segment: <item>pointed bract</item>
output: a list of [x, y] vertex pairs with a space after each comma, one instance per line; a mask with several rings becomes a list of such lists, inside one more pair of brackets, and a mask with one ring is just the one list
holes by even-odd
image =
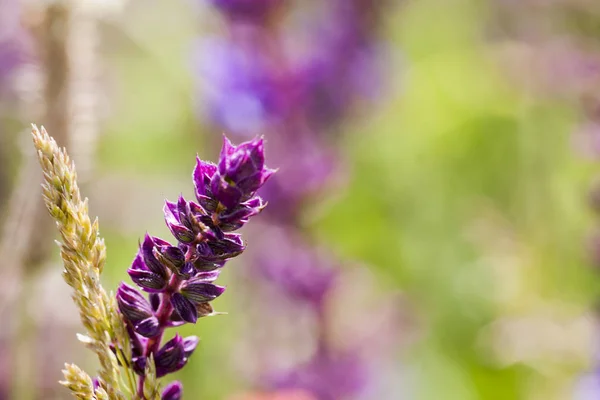
[[261, 138], [256, 138], [251, 141], [234, 146], [225, 136], [218, 165], [218, 172], [212, 176], [210, 189], [215, 198], [228, 208], [234, 208], [241, 202], [250, 198], [267, 180], [275, 172], [264, 165], [264, 140]]
[[116, 296], [119, 309], [127, 321], [129, 321], [136, 332], [145, 337], [153, 337], [158, 333], [159, 325], [158, 321], [150, 304], [146, 298], [134, 288], [126, 284], [122, 283], [117, 290]]
[[209, 302], [213, 300], [219, 296], [225, 291], [225, 287], [212, 284], [197, 280], [191, 280], [184, 283], [181, 289], [181, 294], [193, 303], [195, 304]]
[[160, 327], [158, 319], [154, 316], [153, 316], [139, 322], [138, 324], [134, 325], [134, 330], [141, 335], [148, 338], [156, 336], [159, 332]]
[[138, 322], [153, 315], [153, 311], [149, 302], [143, 295], [134, 288], [124, 283], [121, 283], [117, 290], [116, 295], [117, 303], [120, 311], [127, 319], [134, 322]]
[[180, 381], [174, 381], [167, 385], [163, 391], [161, 395], [161, 400], [181, 400], [183, 393], [183, 387]]
[[187, 360], [184, 347], [183, 339], [177, 333], [174, 338], [169, 341], [161, 348], [157, 352], [154, 358], [155, 361], [157, 377], [161, 377], [167, 374], [175, 372], [182, 368], [186, 364]]
[[147, 268], [149, 270], [155, 274], [160, 276], [164, 278], [168, 276], [167, 272], [166, 267], [159, 262], [154, 253], [155, 247], [161, 245], [168, 245], [168, 243], [158, 238], [152, 237], [149, 235], [147, 233], [141, 246], [141, 252], [143, 261]]
[[179, 293], [174, 293], [171, 298], [171, 302], [173, 306], [179, 315], [184, 321], [195, 324], [197, 320], [197, 313], [195, 305], [183, 295]]
[[149, 271], [129, 269], [128, 272], [133, 282], [148, 292], [161, 292], [165, 290], [167, 286], [167, 281], [160, 276]]

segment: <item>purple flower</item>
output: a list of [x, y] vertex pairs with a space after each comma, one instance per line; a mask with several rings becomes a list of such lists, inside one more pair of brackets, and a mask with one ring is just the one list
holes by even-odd
[[184, 281], [178, 292], [173, 294], [171, 298], [171, 302], [175, 310], [181, 319], [190, 323], [196, 323], [199, 316], [199, 307], [202, 314], [202, 304], [207, 303], [215, 299], [225, 291], [225, 287], [220, 286], [210, 283], [219, 275], [209, 272], [207, 273], [199, 273], [194, 278]]
[[174, 338], [167, 342], [163, 347], [159, 349], [155, 356], [155, 360], [157, 376], [161, 377], [167, 374], [175, 372], [184, 367], [187, 362], [189, 357], [195, 349], [199, 341], [197, 337], [193, 336], [183, 339], [177, 333]]
[[272, 386], [277, 389], [301, 389], [311, 393], [320, 400], [338, 400], [359, 394], [367, 389], [369, 372], [365, 363], [358, 357], [352, 354], [318, 354], [313, 360], [273, 379]]
[[[264, 208], [266, 204], [254, 194], [274, 172], [264, 165], [263, 139], [256, 139], [234, 147], [226, 138], [218, 166], [198, 159], [194, 170], [193, 177], [198, 203], [185, 200], [181, 195], [176, 203], [166, 201], [163, 210], [166, 224], [177, 242], [175, 245], [147, 233], [128, 272], [132, 280], [148, 294], [148, 299], [131, 286], [122, 283], [117, 292], [117, 302], [121, 313], [126, 320], [131, 346], [131, 365], [139, 377], [138, 388], [143, 388], [145, 369], [149, 357], [153, 356], [158, 377], [177, 371], [185, 365], [199, 342], [195, 335], [184, 339], [177, 335], [158, 348], [166, 328], [179, 326], [185, 323], [196, 323], [198, 318], [216, 314], [210, 303], [224, 292], [225, 288], [214, 283], [226, 261], [242, 253], [245, 248], [241, 235], [233, 232]], [[181, 399], [182, 389], [180, 383], [174, 383], [163, 391], [162, 400]], [[230, 194], [235, 191], [239, 193], [234, 196]]]
[[225, 291], [225, 287], [220, 286], [208, 283], [202, 278], [195, 278], [185, 281], [182, 285], [180, 291], [185, 298], [195, 304], [203, 303], [211, 301], [218, 297]]
[[237, 33], [247, 39], [242, 44], [228, 39], [214, 38], [202, 40], [197, 47], [194, 67], [203, 78], [197, 85], [203, 85], [197, 89], [203, 93], [203, 106], [209, 118], [227, 132], [239, 138], [248, 138], [258, 134], [263, 134], [277, 121], [284, 121], [294, 108], [294, 99], [300, 95], [300, 88], [295, 87], [295, 81], [289, 81], [285, 75], [281, 74], [276, 63], [264, 55], [264, 47], [272, 48], [275, 44], [273, 39], [265, 35], [260, 27], [244, 25], [242, 29], [236, 26]]
[[263, 227], [256, 249], [267, 247], [277, 250], [268, 253], [256, 251], [253, 252], [253, 264], [257, 272], [288, 295], [304, 302], [320, 307], [334, 284], [338, 274], [338, 270], [324, 254], [306, 245], [295, 232], [280, 228]]
[[183, 388], [182, 384], [178, 381], [174, 381], [165, 387], [163, 391], [161, 396], [161, 400], [181, 400], [183, 393]]
[[163, 246], [158, 249], [155, 255], [158, 260], [172, 272], [181, 275], [189, 275], [192, 271], [190, 268], [189, 263], [186, 262], [185, 255], [182, 249], [178, 247], [174, 246]]
[[122, 283], [117, 290], [116, 296], [119, 309], [123, 315], [132, 325], [134, 330], [141, 335], [147, 337], [153, 337], [158, 333], [159, 327], [159, 323], [150, 304], [143, 295], [131, 286]]
[[198, 318], [197, 311], [195, 305], [190, 301], [186, 297], [179, 293], [174, 293], [171, 298], [171, 302], [173, 306], [175, 311], [182, 320], [186, 322], [195, 324]]
[[144, 290], [148, 292], [161, 292], [165, 290], [168, 282], [168, 271], [166, 267], [157, 260], [154, 251], [156, 245], [154, 239], [147, 235], [131, 266], [127, 271], [133, 281]]
[[242, 203], [230, 210], [224, 210], [222, 213], [218, 214], [216, 224], [225, 232], [236, 230], [242, 227], [249, 219], [251, 217], [261, 212], [265, 208], [266, 204], [261, 197], [254, 197], [243, 203]]
[[199, 225], [200, 222], [195, 219], [192, 213], [192, 208], [199, 207], [195, 210], [199, 215], [204, 215], [204, 210], [195, 204], [191, 204], [185, 200], [181, 195], [177, 203], [166, 201], [163, 209], [165, 217], [165, 221], [169, 229], [178, 242], [187, 243], [192, 243], [196, 240], [196, 236], [202, 229], [202, 225]]
[[[211, 178], [210, 186], [212, 194], [228, 209], [232, 209], [240, 205], [240, 203], [247, 200], [272, 176], [275, 171], [268, 168], [264, 165], [264, 140], [260, 138], [234, 146], [225, 136], [218, 165], [217, 171]], [[198, 184], [203, 184], [203, 182], [198, 182]]]
[[3, 40], [0, 37], [0, 91], [2, 90], [9, 78], [13, 72], [23, 61], [18, 46], [14, 41], [8, 40]]

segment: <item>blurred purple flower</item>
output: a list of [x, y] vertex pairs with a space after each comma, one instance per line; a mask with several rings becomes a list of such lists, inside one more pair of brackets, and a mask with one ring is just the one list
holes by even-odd
[[28, 39], [25, 31], [20, 24], [20, 15], [21, 11], [19, 2], [16, 0], [0, 0], [0, 92], [9, 89], [10, 79], [17, 68], [26, 61], [29, 52], [28, 47]]
[[[257, 242], [251, 258], [253, 267], [262, 276], [289, 295], [301, 301], [309, 303], [316, 307], [320, 307], [328, 293], [335, 283], [338, 271], [333, 265], [332, 261], [327, 258], [325, 251], [320, 252], [306, 245], [295, 232], [285, 228], [271, 227], [266, 226], [261, 229], [261, 235], [256, 238]], [[265, 248], [274, 249], [270, 252], [264, 252]]]
[[0, 88], [5, 86], [8, 82], [7, 82], [13, 72], [23, 61], [23, 57], [17, 43], [14, 40], [6, 40], [2, 41], [0, 38]]
[[369, 370], [361, 359], [353, 354], [320, 354], [307, 363], [299, 366], [292, 370], [277, 377], [273, 378], [272, 386], [276, 389], [298, 389], [305, 390], [311, 393], [319, 400], [339, 400], [350, 396], [355, 397], [367, 390], [369, 382]]
[[[262, 53], [260, 46], [274, 47], [271, 38], [264, 38], [261, 31], [252, 26], [245, 26], [239, 34], [247, 37], [242, 44], [230, 39], [218, 38], [207, 39], [199, 42], [196, 49], [194, 67], [203, 78], [199, 89], [203, 94], [209, 117], [216, 124], [222, 127], [225, 131], [242, 138], [254, 136], [264, 132], [268, 126], [287, 114], [290, 108], [290, 93], [276, 64]], [[248, 38], [256, 38], [255, 43]]]
[[[319, 348], [308, 362], [282, 374], [271, 383], [276, 388], [307, 390], [319, 400], [337, 400], [359, 393], [367, 378], [357, 353], [334, 357], [335, 352], [323, 338], [326, 330], [326, 301], [336, 282], [339, 270], [323, 251], [313, 248], [299, 230], [300, 221], [307, 198], [322, 189], [331, 187], [330, 178], [338, 163], [334, 132], [350, 116], [360, 101], [374, 98], [379, 88], [381, 48], [377, 32], [385, 1], [375, 2], [364, 0], [336, 0], [315, 3], [301, 10], [301, 32], [295, 24], [283, 25], [285, 14], [274, 11], [284, 1], [250, 0], [227, 1], [209, 0], [226, 16], [228, 36], [203, 42], [197, 49], [196, 67], [202, 86], [204, 110], [214, 124], [239, 137], [263, 134], [268, 138], [271, 162], [279, 168], [279, 173], [264, 186], [261, 193], [271, 204], [265, 216], [270, 226], [263, 226], [255, 238], [260, 241], [253, 251], [251, 276], [268, 282], [295, 301], [307, 305], [317, 322]], [[198, 197], [200, 202], [204, 192], [220, 196], [222, 204], [237, 203], [243, 198], [244, 180], [261, 169], [259, 163], [246, 170], [241, 161], [239, 170], [233, 171], [231, 165], [219, 165], [219, 172], [230, 185], [212, 184]], [[211, 171], [196, 181], [208, 182], [207, 176], [215, 173]], [[247, 161], [251, 156], [240, 156]]]
[[213, 5], [226, 15], [232, 18], [262, 20], [268, 16], [276, 7], [284, 3], [286, 0], [209, 0]]

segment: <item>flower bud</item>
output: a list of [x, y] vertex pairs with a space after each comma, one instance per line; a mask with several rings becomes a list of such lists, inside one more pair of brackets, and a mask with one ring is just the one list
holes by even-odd
[[175, 246], [166, 246], [158, 250], [157, 250], [155, 254], [158, 260], [173, 272], [178, 274], [185, 263], [185, 256], [182, 250]]
[[192, 354], [196, 347], [199, 340], [196, 336], [191, 336], [184, 339], [180, 336], [177, 333], [174, 338], [167, 342], [155, 355], [155, 363], [158, 378], [167, 374], [175, 372], [182, 368], [187, 362], [189, 356]]
[[117, 302], [120, 311], [123, 315], [132, 325], [136, 332], [145, 337], [153, 337], [158, 333], [159, 325], [157, 318], [155, 317], [151, 306], [144, 296], [131, 286], [122, 283], [119, 287], [116, 294]]
[[197, 258], [194, 264], [197, 269], [201, 271], [211, 270], [203, 268], [205, 262], [208, 268], [211, 263], [217, 263], [234, 257], [242, 253], [245, 247], [239, 234], [227, 233], [222, 240], [214, 240], [201, 243], [197, 245], [195, 249]]
[[175, 238], [180, 242], [185, 243], [189, 243], [193, 242], [196, 236], [189, 226], [186, 226], [182, 220], [182, 216], [179, 209], [178, 204], [167, 201], [166, 200], [163, 210], [165, 221], [167, 226]]
[[248, 222], [248, 219], [262, 211], [266, 204], [260, 197], [254, 197], [231, 210], [229, 210], [218, 215], [218, 226], [225, 232], [230, 232], [238, 229]]
[[208, 212], [212, 212], [216, 210], [218, 202], [213, 196], [210, 186], [211, 180], [217, 170], [217, 166], [211, 163], [202, 161], [198, 156], [197, 161], [193, 174], [193, 178], [196, 197], [200, 204], [200, 206]]
[[147, 234], [146, 234], [143, 242], [141, 248], [142, 256], [144, 263], [149, 271], [164, 278], [168, 277], [168, 273], [165, 266], [161, 263], [158, 260], [155, 256], [154, 251], [155, 247], [160, 246], [167, 246], [171, 244], [159, 238], [153, 237]]
[[159, 276], [149, 271], [137, 270], [133, 269], [129, 269], [128, 272], [132, 280], [138, 285], [148, 292], [160, 292], [165, 289], [167, 284], [166, 280]]
[[194, 304], [184, 296], [179, 293], [174, 293], [171, 297], [171, 302], [175, 310], [181, 318], [183, 320], [190, 323], [196, 323], [198, 317], [196, 308]]
[[[128, 270], [128, 273], [134, 282], [148, 292], [160, 292], [164, 290], [167, 284], [168, 272], [165, 266], [160, 263], [156, 258], [153, 252], [154, 245], [154, 241], [148, 234], [146, 237], [131, 266]], [[157, 238], [156, 237], [160, 242], [167, 243]]]
[[160, 377], [178, 370], [185, 364], [186, 359], [183, 346], [183, 339], [177, 333], [174, 338], [169, 341], [161, 348], [157, 351], [154, 358], [156, 367], [157, 377]]
[[182, 400], [183, 388], [182, 383], [178, 381], [174, 381], [167, 385], [163, 391], [161, 396], [161, 400]]
[[195, 305], [201, 303], [209, 302], [220, 296], [225, 291], [225, 287], [219, 286], [211, 283], [207, 283], [201, 279], [194, 279], [184, 282], [184, 283], [180, 290], [182, 295], [192, 302]]
[[262, 138], [258, 138], [251, 141], [243, 143], [236, 147], [224, 136], [223, 144], [217, 170], [211, 180], [211, 190], [216, 199], [228, 208], [233, 208], [253, 195], [267, 180], [275, 171], [268, 168], [264, 165], [264, 142]]

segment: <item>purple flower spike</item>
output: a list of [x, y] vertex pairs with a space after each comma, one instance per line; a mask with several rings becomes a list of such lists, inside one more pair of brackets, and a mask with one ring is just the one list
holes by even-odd
[[[132, 280], [148, 294], [148, 301], [140, 292], [124, 284], [118, 290], [117, 299], [121, 313], [126, 317], [131, 353], [130, 365], [139, 377], [137, 398], [144, 398], [143, 390], [147, 363], [150, 356], [154, 358], [158, 378], [183, 368], [199, 341], [194, 335], [183, 339], [178, 335], [158, 349], [165, 329], [197, 322], [198, 318], [215, 315], [210, 302], [222, 294], [225, 288], [214, 283], [226, 261], [242, 253], [245, 248], [241, 235], [233, 232], [264, 208], [266, 204], [253, 193], [272, 173], [264, 164], [263, 143], [261, 139], [238, 146], [234, 146], [227, 140], [225, 144], [222, 159], [224, 175], [219, 174], [217, 165], [198, 160], [192, 176], [198, 202], [188, 201], [180, 195], [177, 202], [166, 201], [163, 210], [166, 224], [177, 241], [175, 245], [156, 237], [146, 235], [128, 272]], [[183, 395], [180, 382], [174, 382], [163, 391], [161, 400], [178, 400]], [[221, 195], [215, 195], [214, 186]]]
[[311, 303], [316, 306], [322, 304], [330, 290], [335, 284], [339, 271], [332, 261], [325, 257], [324, 252], [309, 247], [300, 236], [284, 228], [265, 229], [261, 241], [262, 246], [276, 248], [278, 252], [259, 254], [255, 255], [254, 263], [257, 273], [265, 278], [273, 284], [281, 288], [285, 293], [299, 301]]
[[183, 393], [183, 387], [180, 381], [175, 381], [167, 385], [163, 391], [161, 396], [161, 400], [181, 400]]
[[141, 335], [147, 337], [153, 337], [158, 333], [159, 325], [158, 321], [149, 302], [145, 299], [143, 295], [134, 288], [123, 283], [119, 287], [116, 294], [118, 306], [120, 311], [123, 315], [132, 325], [135, 331]]

